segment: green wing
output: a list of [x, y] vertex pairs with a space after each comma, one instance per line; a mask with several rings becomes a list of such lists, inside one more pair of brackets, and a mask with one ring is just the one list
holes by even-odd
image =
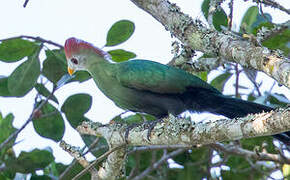
[[185, 92], [187, 88], [191, 87], [192, 88], [203, 88], [218, 92], [217, 90], [208, 84], [197, 77], [179, 69], [161, 64], [156, 62], [145, 60], [133, 60], [117, 64], [116, 75], [117, 80], [124, 86], [140, 90], [144, 90], [159, 93], [169, 93], [167, 94], [176, 93], [181, 93]]

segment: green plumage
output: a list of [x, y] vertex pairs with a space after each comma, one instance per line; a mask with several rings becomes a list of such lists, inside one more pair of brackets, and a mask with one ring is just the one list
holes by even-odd
[[[119, 63], [111, 63], [106, 58], [108, 54], [100, 49], [95, 47], [88, 43], [75, 38], [71, 38], [66, 41], [65, 47], [65, 51], [68, 62], [69, 72], [72, 74], [73, 70], [84, 69], [90, 72], [99, 89], [119, 107], [130, 111], [147, 113], [159, 118], [165, 117], [169, 114], [178, 115], [185, 111], [204, 112], [208, 112], [225, 116], [229, 118], [243, 117], [251, 113], [258, 113], [264, 111], [270, 111], [272, 108], [262, 105], [222, 95], [219, 91], [197, 77], [182, 70], [155, 62], [146, 60], [135, 60]], [[290, 131], [283, 134], [273, 135], [277, 138], [290, 146], [289, 140]]]
[[155, 62], [146, 60], [135, 60], [119, 63], [112, 63], [95, 55], [88, 59], [90, 65], [87, 67], [97, 85], [101, 91], [121, 108], [136, 112], [144, 112], [155, 116], [159, 118], [167, 116], [169, 113], [177, 115], [187, 110], [201, 112], [206, 111], [211, 113], [224, 115], [230, 118], [244, 116], [250, 113], [260, 112], [264, 110], [270, 110], [269, 107], [241, 100], [227, 97], [223, 95], [217, 90], [199, 78], [182, 70]]

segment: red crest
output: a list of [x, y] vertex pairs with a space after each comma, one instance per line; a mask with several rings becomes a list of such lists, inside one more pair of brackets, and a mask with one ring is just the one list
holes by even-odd
[[88, 49], [92, 50], [100, 56], [105, 57], [109, 55], [109, 54], [101, 49], [96, 47], [89, 43], [79, 39], [73, 37], [66, 40], [64, 48], [66, 57], [69, 59], [71, 58], [73, 54], [77, 54], [78, 53], [82, 50]]

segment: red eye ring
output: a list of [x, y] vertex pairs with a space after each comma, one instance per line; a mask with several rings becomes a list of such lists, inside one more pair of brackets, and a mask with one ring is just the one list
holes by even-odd
[[76, 58], [72, 58], [71, 61], [73, 64], [77, 65], [78, 64], [78, 60]]

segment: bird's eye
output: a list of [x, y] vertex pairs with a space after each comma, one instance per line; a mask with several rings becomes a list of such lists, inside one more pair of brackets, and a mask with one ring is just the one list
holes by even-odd
[[73, 64], [77, 65], [78, 64], [78, 60], [76, 58], [72, 58], [71, 61]]

